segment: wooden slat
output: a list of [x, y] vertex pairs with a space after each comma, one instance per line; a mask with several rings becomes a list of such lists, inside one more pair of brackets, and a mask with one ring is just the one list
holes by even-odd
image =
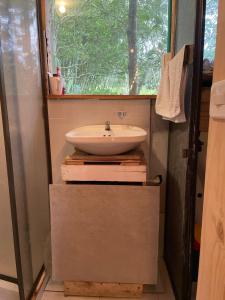
[[62, 180], [65, 181], [107, 181], [116, 182], [114, 181], [121, 182], [146, 182], [147, 176], [147, 169], [146, 165], [138, 165], [134, 166], [130, 165], [83, 165], [85, 164], [79, 165], [66, 165], [62, 164], [61, 167]]
[[171, 24], [171, 51], [170, 51], [172, 55], [172, 58], [175, 54], [175, 49], [176, 33], [176, 27], [177, 11], [177, 0], [172, 0], [172, 7]]
[[115, 161], [109, 161], [111, 162], [105, 161], [106, 162], [96, 161], [91, 161], [79, 160], [73, 159], [75, 160], [65, 159], [67, 160], [63, 163], [66, 165], [97, 165], [117, 165], [139, 165], [144, 164], [144, 162], [137, 160], [136, 161], [134, 160]]
[[144, 162], [139, 160], [129, 160], [117, 161], [119, 160], [111, 161], [89, 161], [78, 159], [80, 160], [72, 159], [67, 158], [64, 163], [66, 165], [97, 165], [117, 165], [137, 165], [144, 164]]
[[142, 151], [140, 150], [133, 150], [127, 153], [118, 155], [110, 155], [105, 156], [95, 155], [91, 155], [81, 151], [77, 150], [74, 154], [70, 155], [65, 158], [64, 163], [66, 165], [72, 165], [90, 163], [116, 163], [129, 164], [133, 163], [138, 164], [143, 164], [145, 163], [144, 159], [144, 155]]
[[84, 159], [88, 161], [114, 161], [133, 160], [138, 160], [143, 159], [143, 152], [140, 150], [133, 150], [128, 152], [124, 154], [114, 155], [104, 155], [106, 156], [98, 155], [94, 155], [88, 154], [84, 152], [76, 150], [76, 152], [70, 156], [72, 160], [73, 159], [79, 159], [83, 160]]
[[81, 282], [65, 281], [64, 284], [64, 292], [65, 296], [75, 296], [98, 297], [121, 297], [132, 298], [141, 297], [143, 292], [143, 285], [141, 284], [137, 284], [115, 283], [105, 283], [85, 282]]
[[48, 98], [50, 100], [92, 100], [154, 100], [156, 99], [156, 95], [64, 95], [58, 96], [60, 95], [49, 95]]

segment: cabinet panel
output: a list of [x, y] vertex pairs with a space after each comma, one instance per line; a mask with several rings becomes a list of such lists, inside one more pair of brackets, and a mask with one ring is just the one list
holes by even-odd
[[129, 186], [95, 185], [50, 185], [51, 211], [52, 248], [53, 278], [57, 280], [91, 281], [98, 282], [141, 283], [150, 284], [156, 284], [158, 272], [158, 247], [159, 225], [159, 210], [160, 188], [155, 186]]

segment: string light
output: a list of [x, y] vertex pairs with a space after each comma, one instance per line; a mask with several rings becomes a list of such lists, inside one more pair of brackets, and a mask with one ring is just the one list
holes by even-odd
[[65, 5], [66, 4], [62, 3], [60, 4], [58, 9], [61, 14], [64, 14], [66, 11]]
[[138, 68], [136, 68], [136, 70], [135, 75], [131, 84], [129, 88], [130, 92], [132, 90], [135, 83], [137, 79], [138, 75]]

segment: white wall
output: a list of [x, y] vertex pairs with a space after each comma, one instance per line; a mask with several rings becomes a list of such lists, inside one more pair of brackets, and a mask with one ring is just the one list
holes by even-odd
[[[142, 100], [86, 100], [48, 100], [49, 116], [50, 138], [51, 148], [53, 179], [53, 183], [60, 183], [61, 182], [60, 166], [66, 155], [72, 154], [74, 150], [73, 146], [67, 143], [64, 136], [66, 132], [80, 126], [99, 124], [103, 124], [108, 120], [113, 124], [125, 124], [138, 126], [144, 128], [149, 132], [150, 124], [150, 101]], [[127, 112], [127, 116], [121, 121], [117, 115], [117, 112], [122, 110]], [[145, 147], [146, 156], [148, 157], [147, 152], [147, 147]], [[149, 145], [149, 136], [147, 140], [147, 145]]]

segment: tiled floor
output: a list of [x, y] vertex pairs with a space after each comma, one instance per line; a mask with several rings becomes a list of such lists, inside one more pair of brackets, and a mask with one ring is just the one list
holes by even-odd
[[[122, 300], [122, 298], [110, 298], [104, 297], [103, 299], [99, 299], [102, 297], [68, 297], [64, 298], [64, 293], [63, 284], [50, 281], [47, 285], [41, 300], [61, 300], [65, 299], [82, 300], [114, 300], [112, 299], [118, 300]], [[172, 290], [167, 271], [164, 263], [161, 263], [160, 266], [161, 281], [159, 291], [154, 293], [154, 292], [148, 294], [144, 294], [144, 295], [141, 300], [175, 300]], [[132, 298], [134, 300], [138, 300], [133, 298]], [[138, 299], [139, 300], [141, 299], [139, 297]]]
[[18, 287], [16, 284], [10, 283], [6, 281], [0, 280], [0, 300], [19, 300], [19, 296]]

